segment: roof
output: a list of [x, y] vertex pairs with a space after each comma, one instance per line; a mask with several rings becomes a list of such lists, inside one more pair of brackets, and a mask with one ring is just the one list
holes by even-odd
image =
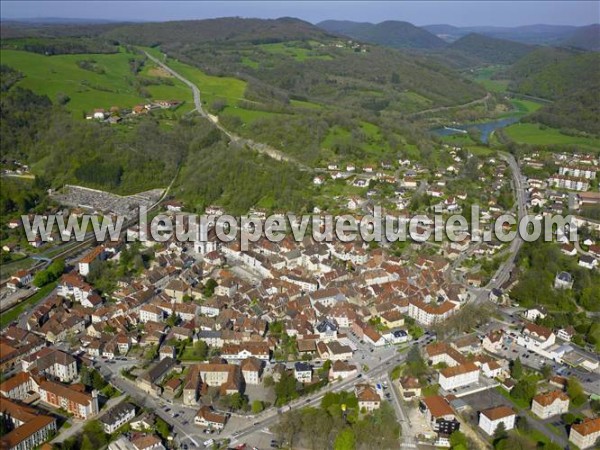
[[28, 382], [30, 379], [29, 373], [25, 372], [20, 372], [0, 384], [0, 392], [9, 392], [18, 386]]
[[205, 419], [206, 421], [216, 423], [225, 424], [227, 418], [225, 415], [219, 414], [213, 411], [212, 411], [210, 407], [205, 405], [206, 406], [201, 407], [197, 414], [197, 416]]
[[454, 415], [454, 412], [445, 398], [441, 396], [430, 396], [422, 399], [422, 403], [427, 407], [433, 417], [441, 417], [450, 415]]
[[543, 394], [538, 395], [533, 398], [533, 401], [539, 404], [544, 407], [548, 406], [552, 404], [559, 399], [563, 401], [569, 401], [568, 395], [563, 392], [558, 390], [555, 390], [550, 392]]
[[525, 331], [527, 331], [531, 334], [534, 334], [543, 338], [546, 340], [553, 334], [552, 330], [548, 328], [547, 328], [533, 323], [529, 323], [525, 325]]
[[104, 250], [103, 246], [98, 246], [93, 249], [79, 260], [79, 263], [89, 264], [90, 263], [97, 259], [101, 255]]
[[505, 406], [497, 406], [499, 407], [494, 407], [480, 412], [488, 418], [493, 421], [499, 420], [503, 418], [511, 416], [516, 414], [512, 408]]
[[581, 423], [572, 425], [571, 429], [579, 433], [580, 435], [585, 436], [595, 433], [600, 432], [600, 417], [593, 419], [586, 419]]
[[1, 438], [0, 444], [2, 448], [13, 448], [38, 431], [50, 425], [51, 423], [56, 422], [56, 419], [52, 417], [44, 415], [39, 415], [15, 429]]
[[449, 378], [461, 375], [470, 372], [479, 371], [479, 369], [473, 362], [469, 362], [453, 367], [449, 367], [441, 370], [440, 373], [442, 375], [446, 378]]
[[367, 384], [360, 384], [356, 386], [356, 390], [358, 401], [378, 402], [381, 400], [380, 396], [372, 386]]
[[40, 383], [40, 388], [46, 391], [54, 394], [60, 397], [65, 398], [75, 403], [86, 406], [90, 404], [92, 397], [88, 394], [81, 392], [75, 390], [68, 386], [66, 386], [50, 381], [44, 381]]

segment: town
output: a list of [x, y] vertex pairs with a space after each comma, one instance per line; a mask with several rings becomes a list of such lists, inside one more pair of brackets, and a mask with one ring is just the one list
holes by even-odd
[[[107, 444], [109, 449], [194, 448], [221, 446], [286, 447], [292, 438], [277, 428], [278, 421], [295, 410], [318, 405], [325, 396], [344, 391], [356, 399], [357, 414], [367, 416], [388, 403], [401, 427], [401, 448], [454, 446], [461, 435], [483, 448], [513, 429], [536, 430], [561, 448], [594, 448], [600, 435], [600, 366], [597, 352], [573, 326], [551, 327], [544, 325], [549, 313], [542, 304], [522, 308], [511, 294], [515, 285], [513, 248], [499, 242], [483, 243], [472, 236], [460, 242], [409, 242], [409, 251], [397, 254], [392, 246], [374, 246], [364, 242], [296, 242], [289, 236], [277, 243], [262, 239], [243, 252], [238, 242], [220, 243], [212, 229], [206, 242], [106, 242], [90, 249], [78, 248], [56, 272], [51, 257], [35, 272], [24, 270], [15, 274], [4, 288], [15, 296], [46, 276], [50, 290], [2, 331], [2, 416], [7, 432], [1, 440], [6, 448], [31, 449], [50, 444], [84, 445], [86, 439]], [[478, 159], [478, 180], [494, 197], [508, 185], [529, 215], [540, 215], [579, 209], [599, 201], [598, 195], [576, 187], [596, 179], [597, 161], [584, 155], [554, 155], [559, 172], [546, 180], [520, 173], [544, 165], [534, 153], [517, 165], [510, 159]], [[439, 204], [447, 215], [459, 210], [468, 193], [449, 194], [444, 189], [472, 158], [459, 148], [445, 147], [454, 162], [443, 172], [431, 173], [407, 159], [361, 169], [331, 164], [326, 171], [332, 179], [342, 178], [347, 186], [361, 187], [363, 194], [339, 199], [338, 208], [360, 215], [369, 212], [380, 194], [377, 180], [401, 186], [384, 207], [405, 209], [420, 195], [425, 211]], [[556, 235], [562, 254], [583, 270], [596, 272], [600, 256], [596, 228], [572, 244], [559, 229]], [[101, 192], [69, 187], [69, 207], [114, 215], [121, 199], [114, 201]], [[557, 272], [550, 288], [559, 293], [573, 289], [574, 273]], [[173, 198], [160, 204], [167, 214], [182, 213], [184, 205]], [[488, 202], [488, 220], [506, 211], [501, 204]], [[595, 226], [593, 221], [577, 215], [580, 226]], [[140, 237], [145, 231], [132, 224], [128, 232]], [[206, 212], [219, 215], [226, 211], [213, 204]], [[313, 183], [328, 184], [327, 175], [318, 175]], [[500, 261], [486, 269], [482, 261]], [[580, 183], [569, 187], [560, 179]], [[136, 197], [123, 209], [130, 212]]]

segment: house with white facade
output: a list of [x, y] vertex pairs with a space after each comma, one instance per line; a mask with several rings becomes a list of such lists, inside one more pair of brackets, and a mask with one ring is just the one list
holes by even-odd
[[489, 435], [492, 436], [500, 423], [503, 423], [506, 431], [511, 430], [515, 427], [516, 415], [515, 411], [511, 408], [506, 406], [498, 406], [480, 412], [479, 419], [479, 425], [481, 429]]

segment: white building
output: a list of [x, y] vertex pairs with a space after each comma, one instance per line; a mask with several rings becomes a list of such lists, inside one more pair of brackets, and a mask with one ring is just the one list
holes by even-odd
[[102, 423], [105, 433], [110, 434], [115, 433], [117, 429], [124, 425], [133, 419], [136, 415], [135, 406], [129, 403], [125, 402], [117, 405], [111, 409], [98, 419]]
[[585, 449], [594, 447], [600, 437], [600, 417], [593, 419], [586, 419], [581, 423], [572, 425], [570, 430], [569, 441], [576, 445], [579, 449]]
[[310, 383], [312, 380], [312, 369], [309, 363], [301, 362], [296, 362], [294, 366], [294, 376], [297, 381], [304, 383]]
[[548, 393], [538, 395], [533, 398], [532, 405], [532, 412], [542, 419], [546, 419], [553, 416], [567, 413], [569, 408], [569, 398], [566, 393], [556, 390]]
[[500, 406], [481, 411], [479, 418], [479, 427], [489, 435], [492, 436], [500, 423], [503, 423], [506, 431], [513, 429], [515, 425], [516, 413], [510, 408], [506, 406]]
[[442, 388], [447, 391], [472, 384], [477, 383], [479, 379], [479, 368], [473, 363], [470, 362], [453, 367], [449, 367], [441, 370], [439, 374], [439, 383]]

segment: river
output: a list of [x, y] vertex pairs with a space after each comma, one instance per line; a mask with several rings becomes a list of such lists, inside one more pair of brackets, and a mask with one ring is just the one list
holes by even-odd
[[445, 136], [463, 133], [470, 129], [476, 129], [480, 131], [480, 138], [482, 143], [487, 143], [491, 134], [494, 130], [506, 127], [520, 121], [520, 116], [518, 117], [513, 116], [493, 121], [472, 124], [454, 125], [447, 127], [436, 128], [430, 131], [440, 136]]

